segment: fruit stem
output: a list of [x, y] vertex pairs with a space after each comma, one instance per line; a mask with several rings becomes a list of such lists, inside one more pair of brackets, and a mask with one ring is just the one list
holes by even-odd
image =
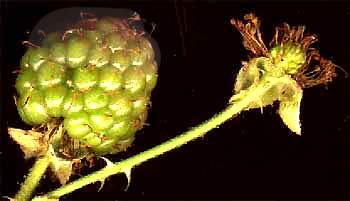
[[131, 157], [122, 161], [118, 162], [113, 165], [107, 166], [98, 171], [65, 185], [58, 189], [47, 194], [47, 198], [57, 199], [62, 196], [91, 183], [98, 181], [101, 181], [110, 176], [115, 174], [120, 173], [126, 172], [132, 168], [148, 160], [156, 157], [166, 152], [170, 151], [187, 143], [192, 140], [204, 135], [207, 132], [217, 127], [247, 108], [249, 104], [265, 94], [269, 90], [273, 80], [266, 81], [266, 79], [255, 86], [248, 89], [242, 98], [229, 105], [225, 110], [217, 114], [210, 119], [188, 131], [155, 147], [145, 151], [137, 155]]
[[49, 158], [49, 154], [47, 151], [46, 154], [40, 158], [35, 162], [33, 167], [29, 170], [29, 173], [21, 187], [19, 192], [16, 194], [15, 199], [17, 201], [26, 201], [30, 199], [31, 197], [33, 192], [38, 185], [42, 176], [43, 176], [48, 166], [50, 161]]

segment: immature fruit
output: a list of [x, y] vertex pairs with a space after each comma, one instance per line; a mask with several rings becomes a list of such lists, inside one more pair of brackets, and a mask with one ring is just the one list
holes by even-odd
[[16, 80], [16, 89], [18, 93], [22, 95], [24, 93], [33, 91], [36, 86], [37, 82], [36, 84], [37, 77], [36, 79], [36, 74], [33, 70], [29, 69], [28, 69], [23, 72], [19, 74]]
[[46, 106], [47, 113], [52, 117], [62, 117], [63, 113], [63, 102], [65, 97], [68, 92], [68, 88], [66, 86], [62, 85], [58, 85], [58, 86], [47, 88], [45, 91], [44, 97]]
[[45, 123], [49, 118], [49, 114], [47, 112], [45, 105], [44, 97], [44, 93], [42, 91], [38, 90], [37, 91], [29, 92], [24, 94], [19, 97], [19, 99], [17, 107], [20, 115], [23, 121], [30, 125], [41, 124]]
[[277, 67], [282, 69], [288, 74], [295, 75], [298, 71], [306, 61], [306, 54], [302, 47], [298, 46], [294, 44], [285, 44], [283, 45], [278, 45], [272, 48], [271, 47], [270, 54], [276, 66]]
[[65, 71], [64, 67], [60, 64], [48, 61], [44, 61], [39, 67], [37, 71], [37, 80], [38, 88], [46, 88], [55, 86], [60, 85], [62, 85], [62, 82], [65, 82]]
[[78, 143], [78, 148], [87, 152], [100, 155], [105, 154], [116, 153], [126, 148], [133, 142], [136, 131], [140, 129], [146, 119], [151, 92], [156, 85], [157, 77], [157, 64], [154, 59], [154, 52], [150, 41], [135, 30], [127, 27], [122, 19], [108, 17], [100, 20], [82, 21], [78, 23], [80, 27], [65, 31], [48, 34], [44, 40], [41, 47], [28, 49], [21, 61], [21, 70], [16, 82], [16, 87], [19, 96], [17, 106], [19, 114], [24, 121], [31, 125], [44, 124], [52, 118], [61, 118], [64, 122], [64, 127], [68, 138]]

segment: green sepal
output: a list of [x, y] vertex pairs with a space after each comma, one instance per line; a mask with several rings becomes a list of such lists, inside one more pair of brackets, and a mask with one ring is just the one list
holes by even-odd
[[280, 98], [279, 108], [278, 112], [280, 116], [283, 121], [291, 131], [295, 132], [296, 134], [301, 135], [300, 117], [300, 106], [303, 93], [301, 88], [295, 81], [291, 79], [290, 82], [291, 84], [286, 85]]

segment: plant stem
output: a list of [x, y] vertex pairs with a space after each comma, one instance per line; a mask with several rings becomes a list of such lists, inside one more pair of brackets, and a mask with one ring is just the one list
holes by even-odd
[[15, 199], [17, 201], [26, 201], [30, 199], [32, 195], [33, 192], [39, 183], [39, 182], [41, 178], [45, 172], [48, 166], [50, 161], [49, 158], [49, 153], [47, 152], [43, 157], [38, 159], [30, 170], [28, 175], [21, 187], [19, 192], [16, 194]]
[[137, 155], [131, 157], [125, 160], [118, 162], [111, 166], [107, 166], [102, 169], [84, 177], [65, 185], [58, 189], [47, 194], [47, 197], [50, 198], [56, 199], [60, 197], [84, 186], [94, 182], [103, 180], [108, 177], [115, 174], [125, 172], [129, 170], [135, 166], [140, 164], [148, 160], [156, 157], [168, 151], [172, 150], [185, 144], [190, 141], [199, 137], [203, 135], [207, 132], [217, 127], [234, 116], [238, 114], [242, 111], [252, 102], [256, 100], [264, 94], [270, 89], [271, 82], [266, 81], [262, 81], [257, 85], [253, 87], [248, 89], [242, 98], [229, 105], [226, 109], [205, 122], [182, 134], [159, 145], [155, 147], [145, 151]]

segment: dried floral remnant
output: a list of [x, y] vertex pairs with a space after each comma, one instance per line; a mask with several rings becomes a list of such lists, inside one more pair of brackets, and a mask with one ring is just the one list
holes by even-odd
[[321, 84], [325, 84], [331, 81], [336, 76], [335, 69], [337, 66], [330, 61], [320, 56], [319, 51], [310, 46], [318, 40], [315, 35], [305, 35], [305, 26], [290, 27], [286, 22], [282, 27], [277, 27], [275, 34], [270, 44], [270, 49], [268, 50], [261, 37], [259, 19], [253, 14], [249, 14], [244, 17], [245, 23], [239, 20], [232, 19], [231, 22], [243, 36], [243, 44], [245, 48], [253, 53], [253, 57], [248, 61], [242, 61], [242, 67], [236, 79], [234, 94], [230, 100], [231, 103], [245, 98], [246, 95], [256, 90], [266, 90], [266, 93], [260, 97], [255, 98], [245, 109], [246, 110], [257, 108], [261, 108], [271, 104], [276, 101], [279, 101], [279, 116], [292, 132], [301, 135], [301, 129], [299, 117], [300, 107], [303, 92], [302, 88], [310, 87]]
[[306, 88], [321, 84], [325, 84], [332, 81], [332, 79], [336, 76], [335, 69], [336, 65], [332, 63], [333, 62], [322, 57], [317, 49], [311, 47], [311, 45], [318, 41], [317, 36], [313, 35], [304, 36], [305, 26], [290, 27], [287, 23], [284, 23], [283, 27], [276, 27], [275, 35], [270, 44], [271, 47], [278, 46], [286, 46], [291, 45], [299, 48], [304, 51], [306, 56], [305, 61], [298, 71], [295, 76], [298, 83], [302, 88]]
[[[307, 61], [306, 63], [296, 77], [297, 83], [303, 87], [301, 88], [307, 88], [315, 86], [321, 84], [325, 84], [332, 81], [336, 76], [336, 74], [335, 69], [336, 65], [332, 63], [332, 61], [326, 59], [322, 57], [321, 57], [319, 53], [315, 51], [308, 54]], [[317, 63], [314, 65], [312, 64]]]
[[262, 56], [268, 57], [268, 50], [263, 42], [259, 28], [260, 28], [260, 23], [258, 19], [255, 15], [251, 13], [244, 16], [244, 20], [248, 22], [245, 25], [242, 21], [234, 19], [231, 19], [231, 24], [233, 25], [239, 30], [243, 37], [243, 43], [245, 48], [253, 53], [255, 57]]
[[261, 37], [261, 33], [259, 30], [260, 26], [260, 22], [254, 14], [248, 14], [244, 16], [245, 23], [239, 20], [231, 19], [231, 24], [235, 26], [243, 36], [243, 42], [244, 46], [247, 50], [252, 52], [255, 57], [263, 56], [272, 59], [274, 64], [283, 68], [293, 77], [302, 88], [306, 88], [321, 84], [326, 84], [332, 81], [336, 75], [335, 70], [337, 66], [330, 61], [322, 57], [317, 49], [311, 47], [311, 45], [318, 41], [316, 35], [305, 35], [305, 26], [295, 26], [291, 27], [285, 22], [282, 27], [276, 27], [274, 36], [270, 43], [270, 50], [267, 49]]

